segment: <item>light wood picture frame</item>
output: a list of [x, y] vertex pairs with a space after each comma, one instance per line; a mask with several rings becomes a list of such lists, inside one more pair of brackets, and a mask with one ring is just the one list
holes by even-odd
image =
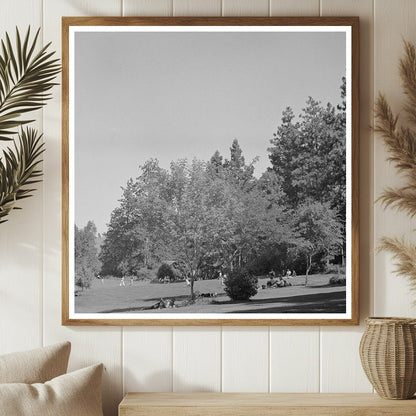
[[62, 325], [195, 325], [358, 325], [359, 317], [359, 21], [357, 17], [62, 17], [62, 246]]

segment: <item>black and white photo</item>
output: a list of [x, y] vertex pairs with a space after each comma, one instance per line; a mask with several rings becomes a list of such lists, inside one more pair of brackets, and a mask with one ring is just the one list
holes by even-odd
[[68, 266], [67, 283], [69, 320], [130, 320], [135, 321], [214, 320], [347, 321], [355, 316], [352, 299], [355, 295], [352, 250], [353, 165], [352, 70], [352, 25], [347, 25], [181, 26], [68, 25]]

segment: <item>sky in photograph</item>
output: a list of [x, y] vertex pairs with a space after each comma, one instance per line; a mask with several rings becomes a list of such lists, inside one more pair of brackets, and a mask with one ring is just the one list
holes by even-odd
[[106, 231], [112, 210], [116, 208], [127, 180], [139, 176], [139, 166], [150, 158], [158, 158], [161, 167], [168, 169], [171, 161], [181, 158], [208, 160], [217, 149], [225, 158], [229, 158], [229, 148], [234, 138], [238, 139], [247, 163], [258, 156], [255, 173], [258, 178], [269, 166], [267, 147], [281, 120], [281, 112], [290, 105], [298, 115], [309, 96], [325, 103], [330, 102], [334, 104], [340, 102], [341, 77], [345, 75], [345, 34], [337, 32], [276, 33], [270, 32], [238, 33], [136, 33], [81, 32], [75, 34], [75, 221], [78, 226], [83, 226], [92, 219], [101, 233]]

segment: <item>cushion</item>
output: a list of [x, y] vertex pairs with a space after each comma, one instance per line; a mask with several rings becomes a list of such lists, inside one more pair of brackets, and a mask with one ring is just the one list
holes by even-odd
[[101, 383], [102, 379], [103, 365], [99, 364], [66, 374], [60, 376], [43, 384], [42, 383], [30, 384], [16, 383], [0, 384], [0, 415], [27, 416], [103, 416], [102, 409], [102, 404]]
[[66, 373], [67, 369], [71, 345], [68, 341], [54, 345], [23, 352], [18, 352], [0, 356], [0, 383], [42, 383]]

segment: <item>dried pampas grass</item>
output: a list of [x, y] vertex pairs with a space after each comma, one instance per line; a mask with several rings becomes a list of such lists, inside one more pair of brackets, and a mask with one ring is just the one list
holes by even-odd
[[[390, 154], [387, 160], [393, 163], [398, 171], [406, 178], [408, 184], [399, 188], [386, 188], [379, 198], [384, 208], [392, 207], [405, 212], [412, 218], [416, 216], [416, 93], [416, 46], [410, 42], [404, 41], [405, 54], [401, 60], [399, 66], [403, 89], [406, 96], [404, 108], [411, 127], [399, 125], [399, 116], [394, 114], [384, 95], [379, 94], [375, 107], [375, 115], [377, 122], [374, 130], [381, 135]], [[396, 262], [396, 273], [408, 278], [412, 290], [416, 290], [416, 245], [399, 238], [386, 238], [381, 238], [379, 249], [391, 252]]]

